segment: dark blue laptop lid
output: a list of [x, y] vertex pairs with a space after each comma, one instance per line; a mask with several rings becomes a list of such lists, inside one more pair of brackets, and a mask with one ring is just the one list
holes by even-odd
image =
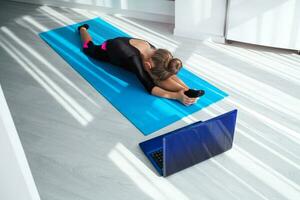
[[184, 129], [181, 129], [165, 136], [163, 139], [164, 166], [164, 170], [163, 175], [167, 176], [214, 156], [228, 150], [232, 147], [233, 140], [235, 127], [236, 122], [237, 110], [232, 111], [224, 114], [214, 118], [201, 123], [196, 123]]

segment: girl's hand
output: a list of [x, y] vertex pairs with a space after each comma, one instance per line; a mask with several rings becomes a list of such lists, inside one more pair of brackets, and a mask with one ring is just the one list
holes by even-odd
[[184, 94], [184, 90], [179, 90], [181, 91], [177, 92], [177, 100], [179, 101], [186, 106], [189, 106], [195, 103], [196, 103], [199, 98], [190, 98]]

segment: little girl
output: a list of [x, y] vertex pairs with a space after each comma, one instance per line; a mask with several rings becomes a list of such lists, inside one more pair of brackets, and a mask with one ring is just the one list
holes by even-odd
[[194, 103], [198, 100], [198, 97], [204, 94], [204, 90], [195, 90], [189, 89], [185, 83], [176, 76], [178, 72], [182, 67], [182, 62], [177, 58], [173, 58], [172, 54], [168, 50], [162, 49], [158, 49], [148, 42], [140, 39], [125, 37], [119, 37], [112, 39], [110, 39], [99, 45], [94, 44], [91, 37], [87, 31], [89, 27], [88, 24], [84, 24], [78, 27], [83, 45], [83, 52], [90, 57], [119, 66], [136, 74], [137, 77], [150, 94], [164, 98], [175, 99], [186, 105], [190, 105]]

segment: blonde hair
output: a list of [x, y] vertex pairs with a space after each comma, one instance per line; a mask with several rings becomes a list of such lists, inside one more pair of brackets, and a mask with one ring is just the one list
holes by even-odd
[[182, 64], [181, 60], [177, 58], [173, 58], [172, 54], [167, 50], [165, 49], [157, 49], [153, 55], [152, 55], [151, 59], [154, 65], [150, 70], [152, 78], [153, 78], [154, 82], [157, 82], [168, 79], [169, 77], [178, 73], [182, 66]]

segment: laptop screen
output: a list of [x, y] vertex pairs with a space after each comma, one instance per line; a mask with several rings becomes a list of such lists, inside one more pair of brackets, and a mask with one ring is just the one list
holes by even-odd
[[236, 121], [237, 109], [201, 123], [196, 123], [192, 125], [185, 129], [181, 129], [177, 132], [175, 132], [164, 137], [163, 141], [164, 149], [164, 176], [167, 176], [193, 165], [198, 163], [211, 157], [221, 153], [231, 148], [233, 140], [234, 132]]

